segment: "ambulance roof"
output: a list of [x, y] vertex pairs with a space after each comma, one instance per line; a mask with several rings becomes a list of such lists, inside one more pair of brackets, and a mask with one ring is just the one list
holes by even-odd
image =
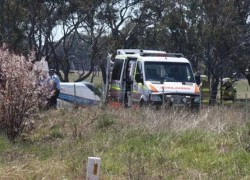
[[142, 56], [138, 54], [127, 54], [125, 55], [117, 55], [116, 58], [119, 59], [119, 58], [123, 59], [128, 57], [133, 58], [137, 58], [139, 61], [144, 62], [154, 61], [161, 62], [168, 62], [185, 63], [189, 63], [189, 62], [186, 58], [180, 57], [167, 57], [151, 56]]
[[137, 58], [139, 61], [144, 62], [149, 61], [166, 62], [170, 62], [185, 63], [189, 63], [189, 61], [185, 58], [184, 58], [183, 54], [179, 53], [167, 53], [164, 51], [149, 50], [131, 49], [118, 49], [116, 58], [119, 59], [119, 58], [123, 59], [128, 57], [133, 58]]
[[184, 63], [189, 63], [189, 62], [186, 58], [180, 57], [182, 58], [174, 57], [139, 57], [138, 60], [146, 62], [151, 62], [155, 61], [160, 62], [169, 62]]

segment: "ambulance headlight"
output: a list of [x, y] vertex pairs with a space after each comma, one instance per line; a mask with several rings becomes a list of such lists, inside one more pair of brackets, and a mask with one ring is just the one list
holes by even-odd
[[194, 99], [194, 103], [200, 103], [200, 96], [196, 96]]
[[160, 95], [151, 95], [150, 100], [153, 101], [161, 101], [162, 100]]

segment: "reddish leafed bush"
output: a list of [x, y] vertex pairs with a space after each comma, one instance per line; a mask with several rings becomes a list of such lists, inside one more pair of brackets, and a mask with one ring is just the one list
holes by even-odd
[[5, 49], [0, 48], [0, 131], [5, 132], [10, 140], [14, 140], [24, 129], [27, 121], [30, 116], [38, 112], [38, 107], [43, 103], [45, 103], [48, 90], [47, 91], [46, 83], [41, 83], [41, 78], [43, 73], [41, 69], [34, 68], [32, 61], [34, 60], [34, 55], [31, 54], [28, 58], [21, 56], [16, 55]]

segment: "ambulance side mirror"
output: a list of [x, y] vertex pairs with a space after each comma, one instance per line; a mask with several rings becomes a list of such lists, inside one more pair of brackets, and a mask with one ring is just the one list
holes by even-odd
[[143, 83], [143, 77], [141, 73], [137, 74], [136, 73], [135, 78], [136, 82], [141, 83]]
[[200, 75], [195, 75], [195, 80], [197, 85], [200, 85], [201, 81], [201, 79]]

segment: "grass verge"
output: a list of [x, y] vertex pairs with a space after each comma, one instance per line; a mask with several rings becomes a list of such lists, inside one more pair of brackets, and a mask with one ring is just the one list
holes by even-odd
[[250, 166], [250, 156], [248, 150], [250, 142], [249, 125], [241, 109], [225, 108], [208, 108], [196, 114], [180, 110], [174, 111], [154, 111], [150, 109], [115, 109], [94, 107], [72, 111], [62, 109], [42, 113], [34, 120], [33, 129], [22, 136], [13, 145], [4, 136], [0, 136], [0, 179], [79, 179], [86, 178], [86, 165], [88, 156], [97, 156], [102, 158], [101, 172], [101, 179], [180, 179], [211, 178], [230, 179], [249, 178]]

